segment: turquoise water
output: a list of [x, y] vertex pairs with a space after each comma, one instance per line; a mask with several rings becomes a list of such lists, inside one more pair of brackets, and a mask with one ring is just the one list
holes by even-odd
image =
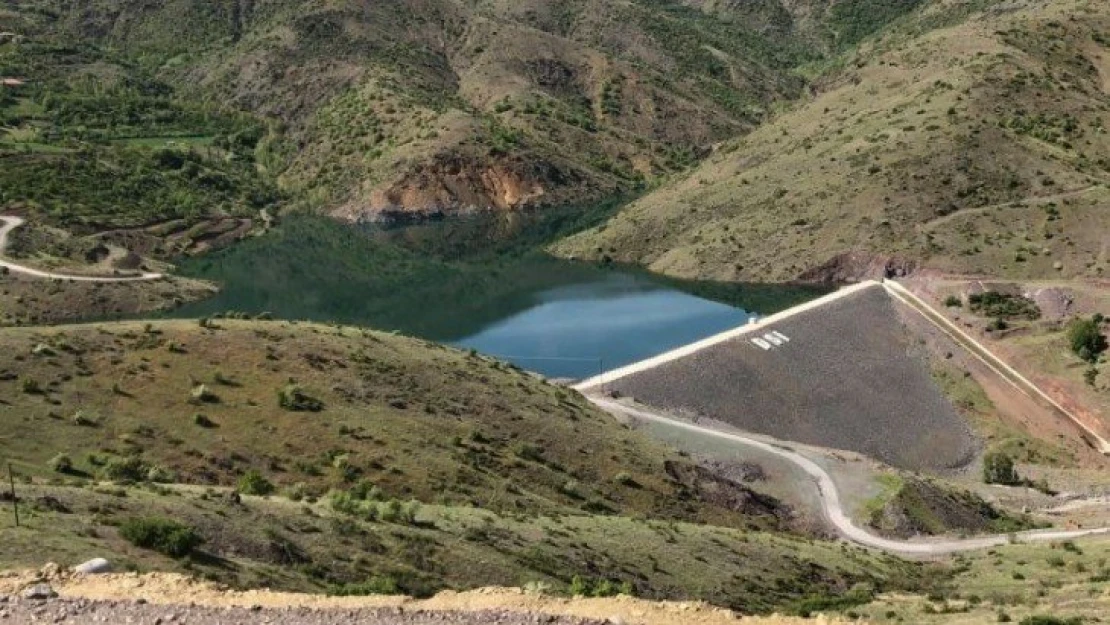
[[519, 243], [529, 232], [492, 235], [496, 230], [474, 221], [423, 226], [387, 231], [354, 228], [321, 218], [291, 217], [274, 232], [180, 264], [181, 273], [221, 283], [223, 290], [216, 297], [183, 307], [171, 314], [182, 318], [234, 311], [255, 314], [267, 312], [277, 318], [337, 322], [399, 332], [504, 358], [526, 369], [553, 377], [580, 378], [627, 364], [745, 323], [752, 314], [766, 315], [817, 296], [822, 290], [797, 286], [729, 284], [672, 280], [631, 268], [559, 260], [541, 253], [537, 242]]
[[581, 378], [640, 360], [745, 323], [753, 314], [742, 309], [698, 297], [682, 291], [655, 283], [641, 276], [610, 272], [594, 280], [537, 292], [528, 308], [497, 320], [471, 334], [451, 341], [454, 345], [501, 357], [522, 367], [553, 377]]

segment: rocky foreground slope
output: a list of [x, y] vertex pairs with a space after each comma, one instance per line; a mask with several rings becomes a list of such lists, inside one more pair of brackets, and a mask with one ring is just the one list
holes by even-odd
[[51, 565], [42, 571], [0, 573], [0, 619], [16, 623], [42, 621], [77, 624], [94, 623], [191, 623], [199, 625], [235, 623], [268, 623], [279, 625], [528, 625], [541, 623], [555, 625], [785, 625], [803, 624], [822, 625], [843, 622], [839, 620], [772, 617], [745, 617], [698, 602], [651, 602], [623, 596], [601, 599], [555, 597], [511, 588], [486, 588], [464, 593], [444, 593], [423, 601], [397, 596], [335, 598], [264, 591], [234, 591], [178, 575], [156, 574], [118, 574], [74, 576]]

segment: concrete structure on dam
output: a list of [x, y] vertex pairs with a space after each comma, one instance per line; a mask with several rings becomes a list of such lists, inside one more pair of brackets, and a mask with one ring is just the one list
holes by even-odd
[[898, 303], [879, 282], [859, 284], [766, 319], [583, 382], [576, 388], [619, 393], [660, 409], [712, 419], [744, 430], [773, 436], [778, 439], [860, 452], [896, 467], [915, 470], [943, 471], [958, 469], [973, 461], [979, 446], [968, 425], [934, 383], [924, 350], [899, 320]]

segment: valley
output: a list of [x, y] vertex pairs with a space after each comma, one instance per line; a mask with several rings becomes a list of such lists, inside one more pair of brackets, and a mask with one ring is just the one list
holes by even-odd
[[[0, 493], [0, 619], [59, 610], [63, 622], [104, 610], [121, 619], [190, 605], [199, 619], [226, 605], [297, 624], [354, 618], [443, 622], [776, 623], [1096, 623], [1110, 610], [1106, 557], [1110, 544], [1110, 282], [1109, 6], [1097, 0], [625, 0], [411, 0], [257, 1], [16, 0], [0, 7], [0, 458], [9, 475]], [[102, 555], [111, 575], [74, 574], [72, 567]]]

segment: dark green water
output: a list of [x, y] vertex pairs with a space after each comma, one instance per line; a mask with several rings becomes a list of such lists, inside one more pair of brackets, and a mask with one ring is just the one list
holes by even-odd
[[667, 279], [632, 269], [554, 259], [538, 251], [539, 246], [567, 226], [520, 215], [469, 219], [395, 229], [354, 228], [320, 218], [292, 217], [270, 234], [180, 265], [183, 274], [217, 281], [225, 287], [219, 296], [175, 311], [174, 316], [193, 317], [231, 311], [272, 314], [279, 318], [330, 321], [368, 326], [476, 349], [550, 376], [579, 378], [645, 358], [746, 322], [752, 314], [765, 315], [815, 297], [824, 291], [806, 287], [699, 283]]

